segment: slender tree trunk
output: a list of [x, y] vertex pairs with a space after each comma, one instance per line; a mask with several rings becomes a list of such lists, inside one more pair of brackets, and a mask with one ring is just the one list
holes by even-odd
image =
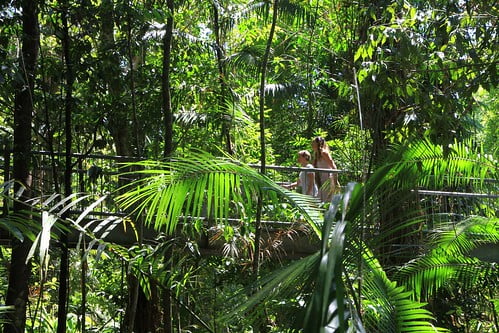
[[169, 14], [165, 28], [165, 34], [163, 40], [163, 62], [162, 85], [162, 100], [164, 128], [165, 133], [164, 140], [164, 157], [170, 156], [173, 151], [173, 113], [171, 101], [171, 84], [170, 79], [171, 53], [173, 36], [174, 18], [174, 0], [167, 0], [167, 6]]
[[[265, 90], [267, 66], [270, 55], [275, 28], [277, 20], [278, 8], [278, 0], [273, 0], [273, 14], [271, 26], [264, 55], [261, 64], [261, 76], [259, 94], [260, 141], [260, 148], [261, 152], [260, 161], [261, 165], [260, 172], [265, 175], [266, 171], [266, 157], [265, 124]], [[259, 265], [261, 230], [261, 221], [262, 201], [261, 194], [258, 198], [255, 227], [255, 249], [253, 265], [253, 271], [257, 277], [259, 273]]]
[[[72, 145], [72, 95], [74, 78], [72, 61], [70, 51], [70, 42], [68, 22], [68, 18], [69, 4], [67, 0], [62, 3], [61, 17], [62, 23], [62, 46], [65, 65], [65, 78], [66, 82], [65, 101], [65, 159], [64, 182], [64, 191], [65, 197], [69, 197], [72, 193], [72, 161], [71, 157]], [[66, 332], [67, 307], [67, 303], [69, 283], [69, 261], [68, 236], [65, 231], [61, 236], [61, 256], [59, 278], [58, 320], [57, 333], [62, 333]], [[67, 217], [64, 213], [63, 219]]]
[[[314, 36], [316, 23], [314, 19], [311, 24], [310, 40], [309, 41], [306, 52], [307, 54], [307, 61], [306, 66], [307, 70], [306, 74], [307, 82], [307, 118], [306, 135], [309, 139], [313, 136], [315, 127], [314, 121], [316, 113], [315, 112], [315, 100], [313, 90], [313, 75], [312, 70], [315, 58], [311, 56], [313, 52], [312, 49], [315, 44]], [[315, 9], [315, 15], [317, 15], [319, 7], [319, 2], [317, 2]]]
[[[164, 140], [164, 158], [169, 157], [173, 152], [173, 113], [171, 99], [171, 83], [170, 79], [171, 55], [173, 37], [174, 19], [174, 0], [167, 0], [167, 6], [169, 14], [165, 28], [165, 34], [163, 40], [163, 62], [162, 85], [163, 108], [164, 126], [165, 135]], [[165, 333], [173, 332], [173, 324], [172, 301], [169, 289], [163, 292], [163, 329]], [[173, 253], [169, 250], [165, 259], [167, 262]]]
[[[23, 214], [22, 211], [28, 211], [29, 207], [23, 203], [31, 196], [30, 190], [31, 182], [30, 176], [31, 162], [31, 128], [34, 98], [33, 94], [39, 41], [38, 12], [38, 1], [30, 0], [21, 1], [23, 26], [22, 47], [21, 56], [19, 60], [19, 67], [24, 81], [16, 89], [14, 113], [13, 177], [16, 182], [15, 187], [15, 193], [23, 186], [25, 189], [19, 201], [14, 202], [14, 214]], [[14, 306], [14, 312], [8, 315], [11, 323], [4, 325], [4, 333], [24, 333], [26, 320], [26, 310], [28, 298], [30, 265], [25, 261], [32, 242], [25, 238], [22, 242], [13, 237], [12, 242], [12, 253], [6, 304]], [[29, 214], [25, 214], [25, 219], [30, 219]]]
[[[133, 41], [132, 26], [133, 24], [132, 17], [129, 15], [127, 19], [127, 44], [128, 58], [130, 69], [129, 81], [130, 83], [131, 100], [133, 129], [134, 140], [136, 148], [136, 156], [141, 157], [142, 155], [142, 143], [141, 145], [139, 126], [137, 116], [136, 98], [135, 83], [135, 70], [133, 53], [132, 42]], [[127, 1], [127, 8], [131, 4]], [[132, 10], [129, 7], [128, 10]]]
[[[4, 157], [4, 182], [8, 182], [10, 179], [10, 173], [11, 149], [10, 145], [9, 140], [6, 140], [4, 144], [3, 159]], [[9, 211], [9, 201], [7, 197], [4, 197], [3, 200], [2, 212], [2, 216], [5, 217], [8, 215]]]
[[[164, 126], [165, 135], [164, 140], [164, 158], [169, 157], [173, 152], [173, 113], [171, 99], [171, 83], [170, 79], [171, 55], [173, 37], [174, 19], [174, 0], [167, 0], [167, 5], [169, 16], [167, 20], [163, 42], [163, 62], [162, 85], [163, 108]], [[163, 329], [165, 333], [169, 333], [173, 332], [173, 324], [172, 301], [168, 287], [167, 290], [163, 292]], [[173, 253], [169, 250], [165, 259], [167, 262]]]
[[[261, 77], [259, 93], [259, 107], [260, 129], [260, 144], [261, 152], [260, 161], [261, 165], [260, 172], [265, 175], [266, 171], [266, 152], [265, 129], [265, 90], [267, 66], [271, 51], [271, 47], [277, 21], [278, 11], [278, 0], [273, 0], [273, 13], [271, 27], [267, 41], [266, 49], [261, 64]], [[259, 278], [260, 258], [261, 225], [261, 220], [263, 205], [262, 197], [264, 193], [260, 193], [258, 198], [257, 205], [255, 225], [255, 246], [253, 262], [253, 272], [256, 280]], [[255, 332], [267, 332], [267, 318], [263, 318], [264, 320], [260, 322], [259, 326], [254, 327]]]
[[[47, 144], [47, 148], [50, 154], [51, 167], [52, 175], [51, 173], [52, 184], [53, 188], [51, 189], [56, 193], [60, 193], [59, 179], [57, 170], [58, 170], [55, 152], [54, 141], [54, 132], [52, 124], [50, 118], [50, 112], [47, 97], [47, 95], [49, 88], [44, 85], [41, 90], [42, 94], [43, 102], [44, 115], [45, 139]], [[40, 69], [42, 77], [41, 80], [44, 82], [48, 81], [45, 70], [44, 65], [45, 61], [43, 50], [40, 50]]]
[[130, 274], [127, 279], [128, 289], [129, 290], [128, 295], [127, 305], [124, 322], [125, 322], [122, 332], [129, 333], [133, 333], [135, 325], [135, 319], [137, 311], [137, 306], [139, 294], [139, 283], [137, 278]]
[[[86, 280], [88, 264], [86, 257], [85, 250], [86, 247], [85, 240], [83, 237], [83, 244], [81, 248], [80, 253], [81, 269], [80, 273], [81, 299], [81, 317], [80, 321], [81, 333], [85, 333], [86, 329], [86, 324], [85, 317], [86, 319], [87, 297], [87, 278]], [[79, 190], [83, 194], [85, 191], [85, 181], [84, 176], [81, 172], [78, 176]], [[83, 171], [83, 163], [82, 159], [78, 159], [78, 168]]]

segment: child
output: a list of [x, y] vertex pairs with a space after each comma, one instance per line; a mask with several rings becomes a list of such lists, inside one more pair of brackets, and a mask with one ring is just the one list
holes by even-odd
[[[292, 189], [301, 186], [302, 190], [300, 191], [304, 194], [307, 194], [313, 196], [317, 196], [318, 192], [317, 184], [316, 186], [315, 181], [315, 176], [313, 171], [309, 172], [305, 171], [301, 171], [297, 181], [291, 184], [284, 186], [285, 188]], [[310, 162], [311, 158], [311, 154], [306, 150], [303, 150], [298, 152], [297, 162], [303, 167], [308, 168], [313, 168], [313, 166]]]

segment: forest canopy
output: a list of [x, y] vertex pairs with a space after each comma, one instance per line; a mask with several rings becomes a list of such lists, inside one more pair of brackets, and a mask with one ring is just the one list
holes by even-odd
[[[0, 304], [16, 306], [0, 309], [4, 332], [29, 331], [85, 331], [85, 327], [103, 331], [142, 332], [161, 326], [165, 333], [196, 328], [201, 332], [230, 331], [316, 331], [332, 325], [341, 333], [349, 327], [359, 331], [432, 331], [434, 325], [458, 332], [497, 328], [497, 267], [466, 256], [482, 244], [497, 244], [497, 190], [498, 130], [498, 4], [492, 0], [369, 1], [327, 0], [230, 0], [208, 1], [158, 0], [5, 0], [0, 5], [0, 141], [3, 195], [0, 229], [9, 246], [0, 248], [1, 271]], [[267, 166], [297, 167], [296, 152], [310, 148], [313, 137], [324, 137], [336, 164], [341, 190], [332, 202], [320, 203], [279, 186], [296, 179], [296, 171], [268, 171]], [[284, 262], [282, 271], [273, 268], [269, 247], [304, 233], [310, 236], [321, 251], [303, 260]], [[216, 231], [211, 240], [224, 240], [224, 256], [200, 257], [185, 255], [185, 247], [197, 253], [197, 237]], [[298, 222], [267, 247], [260, 240], [261, 219]], [[108, 235], [116, 227], [137, 228], [137, 243], [128, 248], [104, 239], [95, 229]], [[454, 301], [446, 313], [439, 313], [440, 304], [469, 288], [478, 295], [468, 302]], [[418, 196], [420, 191], [465, 193], [467, 201], [462, 205], [443, 197]], [[81, 256], [68, 244], [76, 231], [91, 243]], [[397, 328], [382, 303], [407, 310]], [[160, 237], [151, 244], [142, 244], [141, 225], [155, 229]], [[111, 217], [82, 225], [96, 206]], [[37, 310], [44, 313], [43, 319], [26, 318], [36, 294], [40, 296]], [[111, 305], [99, 298], [90, 283], [102, 285], [101, 295], [115, 295]], [[426, 217], [428, 207], [445, 210], [445, 217]], [[77, 285], [68, 277], [77, 274], [95, 281]], [[461, 231], [462, 239], [443, 227], [448, 222]], [[157, 314], [164, 323], [146, 319], [145, 313]], [[486, 300], [490, 306], [485, 310], [473, 307]], [[455, 288], [446, 289], [446, 278]], [[122, 269], [121, 278], [111, 272]], [[172, 237], [181, 228], [182, 237]], [[236, 323], [225, 315], [233, 313]]]
[[[173, 1], [173, 12], [161, 1], [35, 1], [39, 18], [39, 56], [36, 63], [33, 122], [33, 143], [37, 150], [64, 151], [64, 114], [68, 85], [71, 85], [73, 151], [110, 153], [122, 156], [154, 157], [160, 155], [171, 136], [173, 152], [194, 148], [215, 152], [218, 147], [244, 161], [253, 162], [259, 160], [259, 91], [261, 66], [271, 22], [270, 3], [249, 1], [193, 2]], [[478, 111], [478, 100], [495, 100], [497, 80], [497, 8], [493, 1], [387, 1], [350, 3], [341, 1], [279, 1], [276, 26], [267, 63], [264, 100], [268, 163], [293, 163], [294, 152], [315, 134], [322, 134], [336, 145], [360, 137], [359, 128], [366, 130], [372, 140], [372, 153], [376, 154], [391, 141], [404, 139], [412, 135], [427, 135], [436, 143], [448, 144], [456, 138], [460, 140], [478, 132], [483, 121], [493, 122], [493, 107], [485, 114]], [[1, 13], [1, 60], [3, 140], [8, 141], [12, 131], [15, 83], [22, 83], [24, 75], [18, 57], [22, 38], [21, 1], [9, 1], [3, 5]], [[170, 43], [168, 74], [164, 70], [166, 38]], [[166, 36], [169, 17], [173, 22], [171, 36]], [[171, 112], [172, 126], [165, 128], [168, 116]], [[169, 90], [169, 100], [165, 101], [165, 90]]]

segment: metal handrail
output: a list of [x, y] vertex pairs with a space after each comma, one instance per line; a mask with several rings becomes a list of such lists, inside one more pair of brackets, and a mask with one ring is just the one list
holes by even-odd
[[[351, 172], [351, 171], [339, 169], [314, 168], [298, 167], [289, 166], [267, 165], [266, 168], [271, 170], [284, 171], [290, 172], [311, 171], [325, 172], [336, 173], [344, 173]], [[261, 165], [257, 164], [249, 164], [247, 165], [251, 167], [257, 169], [261, 167]]]
[[[91, 158], [107, 160], [115, 160], [120, 161], [118, 160], [129, 161], [138, 161], [145, 160], [145, 158], [129, 156], [110, 155], [96, 154], [74, 153], [70, 153], [71, 158], [72, 157], [76, 157]], [[36, 155], [51, 156], [66, 156], [66, 152], [61, 152], [39, 151], [32, 151], [32, 154]]]
[[499, 194], [476, 193], [460, 192], [442, 191], [426, 190], [417, 190], [417, 193], [420, 194], [432, 196], [438, 196], [455, 197], [476, 198], [490, 198], [495, 199], [499, 198]]

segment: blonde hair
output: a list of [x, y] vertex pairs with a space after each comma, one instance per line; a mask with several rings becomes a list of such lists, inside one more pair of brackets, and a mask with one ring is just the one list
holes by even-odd
[[301, 156], [305, 157], [307, 161], [310, 161], [311, 159], [311, 155], [309, 151], [305, 150], [302, 150], [298, 152], [298, 155]]

